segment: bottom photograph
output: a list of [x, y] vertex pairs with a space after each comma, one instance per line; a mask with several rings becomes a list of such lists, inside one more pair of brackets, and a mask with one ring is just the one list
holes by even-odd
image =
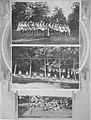
[[72, 98], [71, 96], [52, 95], [33, 95], [26, 94], [22, 95], [18, 95], [18, 118], [72, 118]]

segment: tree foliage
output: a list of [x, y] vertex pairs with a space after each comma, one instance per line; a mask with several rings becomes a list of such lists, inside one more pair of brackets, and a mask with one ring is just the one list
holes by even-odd
[[43, 21], [47, 23], [51, 22], [52, 23], [56, 23], [63, 24], [67, 23], [66, 18], [64, 15], [63, 10], [62, 12], [62, 8], [57, 8], [59, 7], [54, 8], [53, 14], [50, 16], [49, 17], [50, 12], [48, 4], [45, 2], [14, 2], [12, 6], [12, 25], [13, 29], [16, 29], [18, 25], [18, 22], [23, 21], [25, 21], [30, 22], [28, 21], [38, 22]]
[[48, 2], [14, 2], [12, 6], [12, 25], [13, 29], [16, 29], [18, 25], [19, 22], [21, 21], [25, 21], [30, 22], [28, 21], [38, 22], [43, 21], [47, 23], [54, 23], [63, 24], [67, 24], [69, 23], [70, 28], [74, 29], [78, 29], [79, 25], [79, 2], [74, 2], [71, 8], [72, 8], [72, 12], [73, 13], [69, 14], [68, 19], [68, 23], [67, 21], [62, 10], [62, 8], [55, 7], [53, 11], [53, 14], [50, 16], [49, 17], [50, 11], [49, 7], [47, 3]]
[[18, 22], [23, 21], [25, 21], [26, 14], [26, 10], [25, 12], [27, 5], [27, 3], [25, 2], [15, 2], [14, 4], [13, 2], [12, 9], [12, 26], [13, 30], [15, 28], [17, 28]]
[[70, 26], [71, 29], [78, 29], [79, 27], [79, 2], [74, 2], [72, 8], [72, 12], [73, 13], [69, 14], [68, 18], [68, 22]]
[[32, 3], [32, 7], [30, 2], [30, 5], [29, 5], [33, 12], [32, 11], [32, 16], [28, 19], [35, 22], [43, 21], [50, 11], [49, 12], [49, 8], [46, 2], [45, 3], [39, 2], [37, 2], [33, 4]]
[[13, 29], [16, 29], [18, 24], [18, 22], [23, 21], [28, 21], [26, 22], [31, 21], [38, 22], [44, 20], [47, 15], [48, 15], [49, 11], [49, 10], [48, 6], [46, 2], [34, 2], [36, 3], [31, 2], [27, 3], [29, 2], [15, 2], [14, 4], [13, 2], [12, 9], [12, 25]]
[[46, 49], [42, 47], [38, 48], [40, 47], [29, 47], [31, 48], [25, 47], [19, 47], [21, 48], [16, 49], [18, 48], [13, 48], [13, 67], [16, 64], [20, 65], [19, 64], [25, 65], [23, 64], [29, 64], [31, 59], [33, 59], [34, 62], [32, 63], [37, 62], [36, 64], [40, 63], [39, 64], [40, 66], [44, 64], [43, 63], [44, 59], [48, 59], [47, 60], [49, 59], [50, 62], [49, 62], [51, 66], [54, 66], [52, 67], [57, 66], [58, 68], [59, 64], [58, 66], [59, 63], [58, 60], [60, 60], [64, 67], [67, 64], [69, 64], [73, 66], [73, 63], [70, 64], [68, 61], [70, 60], [72, 61], [76, 60], [74, 61], [79, 62], [79, 48], [75, 47], [77, 48], [71, 47], [73, 48], [66, 47], [68, 48], [61, 47], [63, 48], [49, 47], [51, 48], [47, 47], [46, 48]]
[[61, 24], [65, 24], [67, 22], [66, 19], [66, 18], [63, 13], [62, 8], [55, 7], [53, 13], [52, 18], [51, 16], [51, 20], [55, 23]]

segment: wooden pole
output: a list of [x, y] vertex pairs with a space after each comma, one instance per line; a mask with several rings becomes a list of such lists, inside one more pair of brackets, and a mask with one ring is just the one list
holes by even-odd
[[49, 26], [48, 29], [48, 35], [47, 35], [49, 38]]
[[45, 79], [46, 77], [46, 58], [44, 61], [44, 65], [45, 67], [44, 66], [45, 70]]
[[74, 75], [76, 81], [76, 77], [75, 66], [75, 59], [74, 62], [73, 66], [74, 70]]
[[14, 72], [14, 76], [16, 74], [16, 70], [17, 64], [15, 64]]
[[29, 97], [28, 105], [30, 108], [30, 95]]
[[29, 74], [30, 72], [30, 79], [31, 77], [31, 70], [32, 60], [30, 60], [30, 69]]

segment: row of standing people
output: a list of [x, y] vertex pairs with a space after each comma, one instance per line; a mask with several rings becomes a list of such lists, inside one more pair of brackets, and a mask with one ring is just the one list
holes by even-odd
[[30, 23], [24, 22], [19, 22], [18, 24], [17, 31], [21, 31], [26, 32], [24, 31], [29, 31], [34, 34], [34, 33], [37, 34], [40, 32], [43, 33], [45, 31], [53, 32], [56, 33], [60, 33], [58, 34], [62, 33], [61, 34], [65, 33], [69, 35], [70, 37], [70, 29], [68, 25], [63, 25], [55, 23], [51, 23], [39, 22], [28, 22]]

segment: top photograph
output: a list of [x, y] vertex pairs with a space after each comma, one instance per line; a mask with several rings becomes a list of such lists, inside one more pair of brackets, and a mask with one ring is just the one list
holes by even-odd
[[12, 44], [79, 44], [79, 29], [80, 11], [80, 2], [68, 1], [48, 1], [46, 2], [15, 2], [11, 3], [11, 7], [12, 25]]

